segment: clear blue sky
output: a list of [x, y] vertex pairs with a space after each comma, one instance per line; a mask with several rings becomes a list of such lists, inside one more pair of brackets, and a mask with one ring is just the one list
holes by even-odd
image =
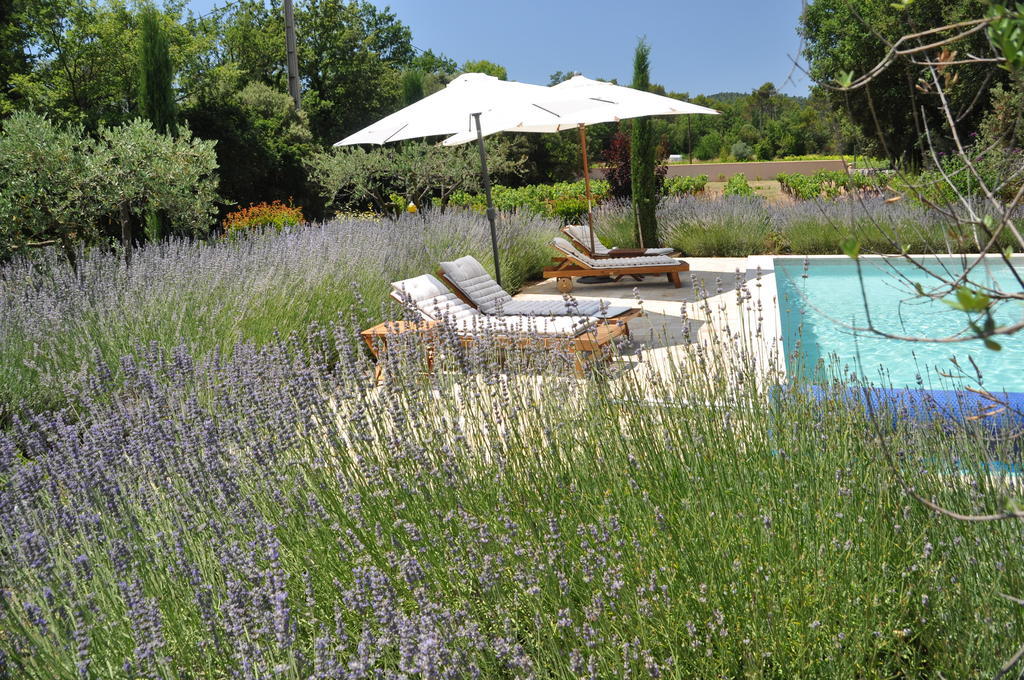
[[[632, 78], [632, 57], [638, 38], [645, 35], [651, 46], [652, 81], [663, 85], [670, 91], [703, 94], [725, 91], [747, 92], [771, 80], [783, 93], [807, 95], [810, 83], [800, 71], [792, 73], [793, 82], [783, 84], [793, 69], [789, 55], [796, 56], [801, 45], [796, 31], [802, 0], [586, 0], [372, 0], [380, 8], [387, 6], [412, 30], [414, 46], [442, 53], [458, 62], [484, 59], [506, 66], [510, 79], [545, 85], [555, 71], [578, 71], [589, 77], [611, 79], [627, 85]], [[197, 14], [209, 10], [213, 0], [192, 0], [190, 6]]]

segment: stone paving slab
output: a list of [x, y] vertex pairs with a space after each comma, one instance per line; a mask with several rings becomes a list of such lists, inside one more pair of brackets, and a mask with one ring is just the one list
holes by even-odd
[[[765, 364], [776, 364], [766, 358], [773, 356], [775, 336], [774, 283], [768, 271], [763, 282], [754, 280], [755, 272], [747, 258], [686, 258], [691, 271], [681, 275], [684, 287], [676, 289], [661, 276], [651, 276], [640, 282], [634, 280], [597, 284], [575, 283], [572, 295], [580, 300], [604, 300], [611, 305], [643, 306], [645, 316], [630, 323], [633, 341], [643, 346], [641, 365], [636, 368], [642, 374], [648, 371], [667, 372], [672, 361], [685, 361], [684, 346], [703, 342], [709, 349], [721, 345], [722, 341], [736, 342], [741, 334], [752, 338], [752, 327], [763, 325], [772, 340], [760, 342]], [[515, 298], [543, 300], [562, 299], [554, 279], [527, 285]], [[756, 301], [758, 295], [762, 296], [762, 308], [758, 311]], [[738, 286], [743, 286], [743, 296], [737, 294]], [[685, 328], [683, 320], [684, 306], [686, 319]]]

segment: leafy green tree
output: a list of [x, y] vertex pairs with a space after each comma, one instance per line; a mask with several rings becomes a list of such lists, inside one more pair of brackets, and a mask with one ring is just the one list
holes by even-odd
[[[94, 131], [101, 125], [119, 124], [140, 114], [138, 87], [141, 49], [139, 16], [120, 0], [17, 0], [26, 3], [18, 16], [30, 62], [28, 68], [12, 74], [6, 84], [9, 101], [16, 101], [17, 108], [28, 108], [45, 113], [54, 121], [81, 122], [88, 131]], [[181, 5], [171, 3], [161, 11], [161, 25], [166, 36], [171, 60], [177, 67], [177, 85], [186, 93], [207, 77], [214, 44], [214, 26], [209, 22], [181, 18]]]
[[57, 124], [36, 113], [16, 112], [4, 122], [0, 145], [0, 261], [27, 247], [61, 244], [70, 255], [75, 240], [94, 241], [98, 233], [98, 222], [104, 211], [103, 206], [96, 200], [98, 179], [95, 164], [90, 162], [95, 143], [85, 136], [80, 124]]
[[[631, 158], [631, 179], [633, 208], [636, 220], [638, 241], [643, 247], [652, 247], [658, 243], [656, 211], [658, 196], [655, 173], [656, 143], [650, 119], [645, 117], [632, 120]], [[650, 84], [649, 71], [650, 48], [646, 40], [641, 39], [635, 51], [632, 87], [646, 92]]]
[[134, 224], [151, 212], [160, 211], [166, 215], [172, 232], [182, 235], [202, 234], [211, 226], [217, 198], [216, 159], [213, 142], [196, 139], [186, 130], [177, 138], [157, 133], [149, 121], [137, 119], [121, 126], [101, 128], [98, 142], [92, 155], [92, 166], [103, 169], [99, 172], [97, 198], [108, 213], [115, 215], [121, 229], [120, 238], [129, 262], [133, 243]]
[[570, 79], [575, 75], [575, 71], [566, 71], [564, 72], [559, 70], [553, 73], [549, 77], [549, 86], [553, 86]]
[[457, 75], [459, 71], [457, 63], [453, 60], [441, 54], [435, 54], [430, 48], [414, 56], [410, 63], [411, 67], [419, 70], [426, 74], [430, 74], [449, 77]]
[[178, 139], [157, 133], [148, 121], [136, 120], [120, 127], [102, 127], [96, 140], [88, 135], [81, 124], [54, 123], [37, 113], [17, 112], [5, 122], [0, 142], [0, 255], [5, 257], [26, 247], [59, 244], [71, 255], [73, 242], [95, 243], [103, 234], [102, 226], [112, 219], [120, 225], [122, 242], [128, 247], [132, 242], [134, 224], [151, 212], [162, 211], [174, 231], [180, 234], [198, 234], [209, 227], [216, 197], [215, 156], [212, 142], [193, 139], [186, 129]]
[[486, 60], [471, 60], [465, 62], [462, 66], [462, 71], [469, 73], [482, 73], [493, 76], [501, 80], [508, 80], [507, 68]]
[[[816, 82], [835, 85], [844, 74], [863, 75], [880, 63], [892, 43], [904, 35], [915, 33], [925, 27], [935, 27], [984, 16], [988, 5], [984, 0], [939, 0], [894, 4], [887, 0], [817, 0], [806, 5], [800, 27], [810, 74]], [[875, 151], [895, 161], [903, 161], [917, 167], [922, 161], [926, 126], [936, 140], [948, 132], [941, 110], [941, 101], [929, 82], [927, 70], [906, 60], [899, 60], [882, 71], [866, 86], [849, 92], [829, 90], [828, 97], [834, 107], [846, 109], [866, 139], [874, 141]], [[985, 63], [964, 63], [953, 68], [957, 78], [945, 89], [950, 108], [963, 134], [974, 130], [988, 107], [987, 86], [1008, 79], [1007, 72], [997, 73]], [[992, 56], [992, 49], [984, 32], [978, 31], [948, 48], [962, 55]]]
[[752, 125], [758, 130], [763, 130], [767, 123], [778, 118], [780, 111], [779, 95], [773, 83], [769, 82], [754, 90], [747, 100], [748, 115]]
[[277, 0], [271, 0], [269, 4], [259, 0], [242, 0], [223, 18], [221, 43], [222, 49], [220, 65], [231, 64], [239, 71], [242, 80], [249, 82], [257, 80], [277, 89], [287, 90], [285, 27], [281, 3]]
[[47, 113], [57, 120], [83, 123], [90, 131], [104, 123], [119, 122], [127, 112], [135, 110], [136, 70], [136, 33], [133, 28], [134, 18], [126, 7], [71, 0], [56, 0], [39, 6], [24, 16], [32, 47], [33, 67], [30, 72], [14, 76], [10, 84], [24, 106]]
[[228, 205], [248, 205], [265, 201], [293, 201], [301, 205], [306, 216], [317, 217], [321, 212], [321, 203], [307, 182], [303, 160], [316, 149], [304, 109], [296, 112], [287, 91], [259, 82], [251, 82], [239, 91], [233, 91], [234, 83], [228, 78], [219, 89], [210, 91], [207, 95], [187, 101], [182, 112], [183, 118], [196, 136], [216, 142], [216, 153], [221, 172], [220, 190]]
[[10, 84], [13, 75], [27, 72], [30, 65], [26, 51], [28, 39], [20, 14], [20, 7], [16, 0], [0, 0], [0, 116], [8, 113], [15, 108], [14, 96]]
[[296, 7], [300, 72], [307, 87], [303, 95], [303, 107], [308, 115], [314, 138], [328, 145], [396, 109], [400, 101], [401, 70], [411, 64], [414, 56], [410, 30], [387, 9], [380, 10], [365, 0], [307, 0]]

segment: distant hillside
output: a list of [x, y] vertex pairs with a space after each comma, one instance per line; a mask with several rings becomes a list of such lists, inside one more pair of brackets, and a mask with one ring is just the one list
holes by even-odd
[[[712, 99], [724, 103], [732, 104], [738, 100], [748, 98], [751, 93], [727, 92], [722, 92], [718, 93], [705, 95], [708, 99]], [[806, 103], [809, 98], [804, 96], [796, 96], [779, 93], [777, 96], [783, 97], [801, 103]]]
[[722, 92], [720, 93], [706, 95], [707, 98], [716, 100], [725, 103], [732, 103], [739, 99], [746, 98], [750, 93], [730, 92]]

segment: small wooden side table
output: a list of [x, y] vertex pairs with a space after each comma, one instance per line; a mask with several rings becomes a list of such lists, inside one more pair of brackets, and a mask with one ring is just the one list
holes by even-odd
[[[376, 361], [375, 379], [379, 381], [383, 369], [380, 359], [381, 352], [385, 351], [390, 337], [391, 338], [413, 333], [420, 335], [422, 339], [430, 338], [442, 324], [438, 321], [398, 321], [385, 321], [359, 333]], [[431, 348], [428, 347], [426, 357], [427, 368], [431, 371], [433, 357]]]

